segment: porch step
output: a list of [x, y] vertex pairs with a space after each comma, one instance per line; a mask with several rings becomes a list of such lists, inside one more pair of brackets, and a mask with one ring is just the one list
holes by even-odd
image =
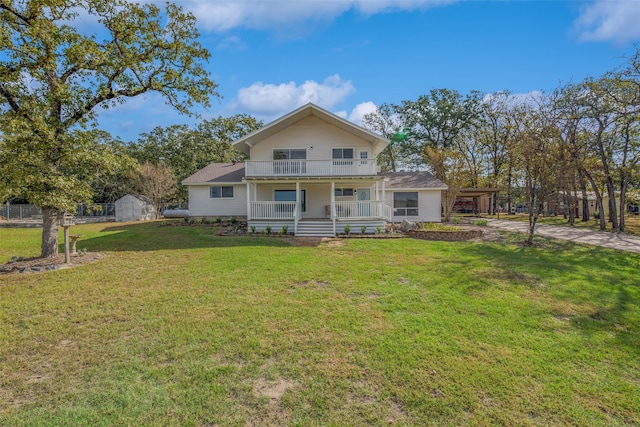
[[303, 221], [299, 221], [297, 229], [296, 236], [319, 237], [334, 237], [335, 235], [333, 231], [333, 223], [330, 221], [315, 221], [305, 220]]

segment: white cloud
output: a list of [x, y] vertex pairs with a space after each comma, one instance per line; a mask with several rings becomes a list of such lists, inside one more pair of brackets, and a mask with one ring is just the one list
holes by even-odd
[[266, 0], [258, 1], [246, 0], [217, 1], [205, 0], [193, 0], [181, 2], [184, 7], [195, 14], [201, 27], [206, 31], [224, 32], [235, 28], [268, 29], [280, 30], [282, 26], [288, 26], [298, 24], [302, 22], [325, 22], [330, 21], [350, 10], [355, 10], [364, 15], [370, 15], [405, 10], [425, 9], [439, 5], [451, 3], [458, 0], [324, 0], [320, 1]]
[[362, 120], [365, 115], [375, 112], [377, 110], [377, 106], [372, 102], [368, 101], [369, 102], [364, 102], [357, 105], [352, 111], [348, 118], [348, 120], [356, 124], [362, 125]]
[[342, 80], [339, 75], [335, 74], [326, 78], [322, 83], [309, 80], [299, 85], [293, 82], [278, 84], [266, 84], [262, 82], [257, 82], [248, 87], [239, 90], [235, 103], [235, 108], [262, 116], [270, 116], [284, 114], [310, 102], [329, 110], [353, 93], [355, 89], [351, 82]]
[[584, 8], [575, 22], [575, 26], [581, 39], [587, 41], [600, 41], [609, 40], [621, 43], [632, 41], [637, 41], [640, 37], [640, 2], [635, 0], [623, 1], [597, 0]]

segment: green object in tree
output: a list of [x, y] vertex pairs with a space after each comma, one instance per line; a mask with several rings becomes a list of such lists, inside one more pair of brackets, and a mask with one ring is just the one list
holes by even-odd
[[407, 133], [410, 129], [405, 127], [390, 137], [390, 139], [392, 142], [400, 142], [404, 141], [407, 137]]

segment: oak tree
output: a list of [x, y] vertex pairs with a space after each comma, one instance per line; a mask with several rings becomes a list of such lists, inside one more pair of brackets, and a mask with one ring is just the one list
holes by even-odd
[[[91, 201], [90, 184], [85, 180], [86, 168], [115, 166], [118, 156], [105, 156], [72, 132], [94, 124], [99, 108], [112, 108], [130, 98], [153, 92], [160, 93], [167, 103], [182, 113], [189, 113], [196, 104], [209, 105], [210, 97], [217, 97], [216, 86], [203, 66], [211, 54], [199, 44], [195, 17], [172, 3], [161, 9], [152, 3], [137, 4], [123, 0], [0, 0], [0, 126], [5, 142], [2, 148], [3, 159], [0, 188], [10, 196], [23, 196], [43, 209], [42, 257], [57, 255], [57, 218], [63, 212], [72, 211], [78, 202]], [[92, 28], [92, 32], [82, 31], [87, 25], [76, 25], [79, 17]]]

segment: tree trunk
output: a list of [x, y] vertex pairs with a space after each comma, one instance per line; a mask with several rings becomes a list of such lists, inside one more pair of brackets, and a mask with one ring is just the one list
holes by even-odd
[[619, 231], [624, 232], [626, 227], [625, 220], [626, 206], [626, 202], [627, 180], [622, 176], [620, 191], [620, 212], [619, 227]]
[[590, 213], [586, 182], [585, 182], [584, 178], [581, 172], [580, 177], [580, 185], [582, 197], [582, 222], [588, 222], [590, 219]]
[[58, 234], [59, 212], [55, 207], [42, 207], [43, 217], [43, 224], [42, 237], [41, 258], [54, 257], [58, 255]]
[[512, 214], [512, 201], [511, 197], [512, 185], [512, 169], [511, 164], [509, 164], [508, 175], [507, 199], [507, 214]]
[[619, 231], [618, 217], [617, 212], [617, 201], [616, 199], [614, 183], [611, 177], [608, 177], [606, 185], [607, 189], [607, 193], [609, 194], [609, 219], [612, 224], [612, 229], [615, 231]]
[[525, 242], [526, 246], [533, 246], [533, 241], [535, 230], [536, 225], [538, 218], [540, 209], [543, 207], [541, 206], [537, 208], [529, 208], [529, 219], [528, 236]]
[[595, 194], [597, 203], [597, 208], [599, 211], [599, 218], [600, 230], [606, 230], [606, 223], [605, 219], [603, 198], [601, 192], [600, 192], [596, 183], [592, 176], [587, 172], [583, 171], [585, 175], [590, 182]]
[[450, 185], [448, 189], [442, 191], [443, 201], [442, 199], [443, 217], [443, 221], [447, 223], [450, 219], [455, 203], [458, 193], [458, 188], [454, 187]]

